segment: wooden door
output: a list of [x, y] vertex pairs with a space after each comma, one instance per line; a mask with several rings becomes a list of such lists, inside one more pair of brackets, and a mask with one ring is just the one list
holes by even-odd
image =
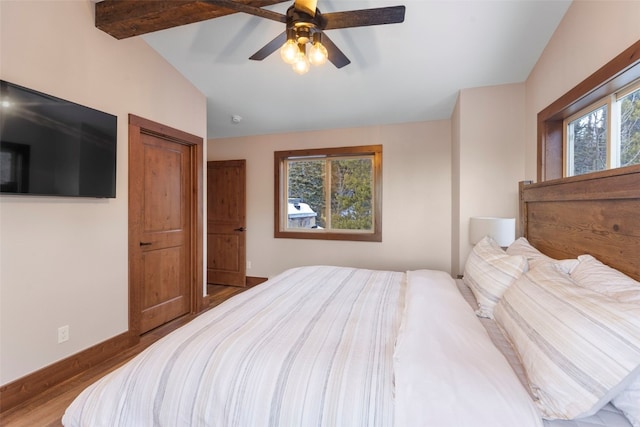
[[193, 146], [166, 134], [146, 132], [130, 125], [130, 196], [129, 200], [130, 228], [130, 315], [134, 320], [130, 327], [141, 334], [198, 308], [195, 302], [197, 251], [194, 244], [197, 218], [194, 211], [197, 194], [194, 190], [194, 171], [196, 167]]
[[246, 227], [245, 200], [246, 160], [235, 160], [231, 161], [207, 161], [207, 283], [246, 287], [246, 258], [245, 235]]

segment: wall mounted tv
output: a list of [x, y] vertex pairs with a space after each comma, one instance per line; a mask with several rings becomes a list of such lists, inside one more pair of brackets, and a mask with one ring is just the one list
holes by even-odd
[[116, 116], [4, 81], [0, 80], [0, 191], [4, 194], [21, 194], [51, 196], [70, 196], [104, 198], [115, 198], [116, 170], [117, 121]]

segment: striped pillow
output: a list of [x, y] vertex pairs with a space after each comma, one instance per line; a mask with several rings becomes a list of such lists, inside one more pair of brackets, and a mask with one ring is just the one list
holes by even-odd
[[586, 254], [578, 257], [579, 263], [571, 273], [571, 277], [578, 285], [613, 298], [622, 302], [633, 302], [640, 305], [640, 282], [607, 265], [590, 255]]
[[527, 259], [529, 269], [532, 269], [539, 265], [544, 264], [549, 262], [553, 262], [563, 267], [563, 270], [569, 273], [575, 268], [578, 263], [578, 259], [570, 259], [558, 260], [545, 255], [529, 243], [525, 237], [521, 237], [516, 240], [505, 250], [508, 255], [524, 255]]
[[475, 245], [466, 262], [463, 277], [463, 281], [472, 291], [478, 302], [478, 309], [475, 313], [480, 317], [493, 318], [493, 309], [506, 290], [527, 268], [527, 261], [525, 256], [510, 256], [489, 237], [485, 238]]
[[596, 412], [627, 386], [640, 371], [640, 306], [621, 302], [579, 286], [555, 264], [544, 264], [524, 274], [508, 290], [495, 308], [495, 320], [514, 346], [526, 370], [531, 391], [545, 419], [570, 419], [588, 416]]

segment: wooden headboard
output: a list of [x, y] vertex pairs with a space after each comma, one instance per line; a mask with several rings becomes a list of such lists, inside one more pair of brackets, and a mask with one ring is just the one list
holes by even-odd
[[640, 281], [640, 165], [532, 184], [525, 182], [520, 182], [520, 213], [518, 234], [527, 238], [531, 244], [542, 252], [556, 259], [574, 258], [587, 253], [630, 276]]

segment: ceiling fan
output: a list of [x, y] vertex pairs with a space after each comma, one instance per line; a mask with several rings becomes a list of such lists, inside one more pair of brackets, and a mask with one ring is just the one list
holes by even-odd
[[323, 31], [328, 30], [397, 23], [404, 22], [405, 6], [396, 6], [328, 13], [324, 14], [317, 8], [317, 0], [295, 0], [293, 5], [289, 7], [285, 15], [232, 0], [206, 0], [207, 3], [287, 24], [286, 29], [262, 48], [252, 55], [249, 59], [261, 61], [279, 49], [283, 60], [293, 66], [294, 71], [300, 74], [306, 73], [310, 69], [310, 64], [321, 65], [328, 60], [338, 68], [342, 68], [351, 62], [347, 57], [331, 40]]

